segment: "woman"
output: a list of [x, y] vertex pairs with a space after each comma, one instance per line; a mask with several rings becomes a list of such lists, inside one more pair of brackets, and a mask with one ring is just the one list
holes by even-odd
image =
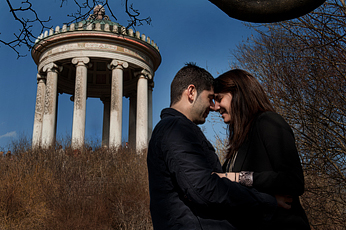
[[220, 177], [225, 177], [249, 187], [253, 187], [259, 191], [274, 195], [272, 196], [287, 194], [292, 197], [291, 209], [278, 208], [272, 220], [264, 229], [295, 229], [310, 229], [307, 218], [298, 198], [304, 193], [304, 177], [292, 130], [282, 117], [276, 113], [259, 82], [249, 73], [242, 70], [236, 69], [227, 72], [219, 76], [215, 81], [215, 110], [221, 114], [224, 122], [228, 124], [229, 130], [228, 148], [225, 162], [223, 166], [224, 174], [219, 174]]

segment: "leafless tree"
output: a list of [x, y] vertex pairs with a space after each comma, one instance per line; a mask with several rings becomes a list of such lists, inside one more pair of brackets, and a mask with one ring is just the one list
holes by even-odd
[[294, 20], [273, 24], [251, 25], [258, 33], [247, 41], [241, 44], [233, 53], [237, 61], [237, 67], [245, 69], [255, 74], [265, 87], [278, 112], [283, 115], [293, 128], [295, 132], [298, 147], [306, 176], [306, 191], [302, 199], [306, 211], [313, 229], [346, 229], [346, 223], [346, 75], [346, 8], [343, 0], [329, 0], [324, 5], [308, 15]]
[[[12, 39], [3, 39], [2, 36], [3, 30], [0, 34], [0, 43], [11, 48], [16, 53], [18, 58], [26, 55], [21, 51], [20, 47], [25, 46], [29, 51], [32, 47], [37, 37], [37, 34], [33, 34], [32, 30], [35, 28], [40, 30], [40, 34], [46, 29], [50, 29], [51, 27], [50, 23], [52, 19], [51, 17], [45, 18], [41, 18], [37, 10], [33, 6], [32, 0], [26, 0], [19, 3], [19, 2], [11, 0], [6, 0], [9, 11], [12, 16], [12, 20], [16, 21], [15, 27], [18, 28], [18, 32], [14, 33]], [[68, 25], [68, 24], [86, 19], [87, 19], [96, 5], [102, 5], [109, 13], [111, 20], [118, 20], [111, 9], [114, 3], [108, 0], [59, 0], [60, 4], [60, 7], [66, 7], [67, 1], [75, 5], [72, 7], [75, 11], [67, 14], [68, 21], [63, 23]], [[130, 3], [130, 0], [116, 0], [117, 4], [122, 5], [128, 17], [128, 23], [127, 28], [139, 26], [144, 23], [149, 24], [151, 23], [151, 17], [142, 18], [139, 11]]]

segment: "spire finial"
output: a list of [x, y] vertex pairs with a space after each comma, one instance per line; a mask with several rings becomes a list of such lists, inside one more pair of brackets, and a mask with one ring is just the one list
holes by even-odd
[[94, 7], [93, 14], [90, 14], [89, 18], [87, 19], [90, 20], [109, 20], [109, 18], [106, 14], [105, 16], [105, 9], [102, 5], [98, 5]]

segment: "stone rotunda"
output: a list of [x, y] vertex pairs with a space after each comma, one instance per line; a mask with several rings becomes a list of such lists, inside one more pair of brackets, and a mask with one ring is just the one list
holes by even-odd
[[37, 66], [37, 93], [32, 144], [33, 148], [41, 147], [46, 149], [55, 144], [57, 116], [58, 95], [65, 93], [71, 95], [71, 99], [74, 103], [71, 148], [75, 149], [82, 148], [84, 144], [86, 111], [86, 101], [88, 97], [99, 98], [104, 103], [103, 120], [102, 145], [112, 148], [122, 146], [122, 101], [123, 97], [129, 98], [130, 103], [129, 114], [129, 132], [128, 143], [137, 150], [146, 149], [152, 130], [152, 91], [154, 86], [153, 77], [161, 62], [161, 57], [157, 46], [149, 37], [122, 26], [110, 20], [105, 14], [103, 6], [96, 6], [92, 15], [86, 20], [60, 28], [59, 26], [46, 32], [38, 37], [32, 50], [32, 56]]

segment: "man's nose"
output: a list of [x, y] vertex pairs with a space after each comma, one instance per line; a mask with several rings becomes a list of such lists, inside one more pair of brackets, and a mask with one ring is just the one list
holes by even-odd
[[211, 111], [215, 111], [215, 105], [214, 100], [211, 100], [210, 103], [210, 109]]

